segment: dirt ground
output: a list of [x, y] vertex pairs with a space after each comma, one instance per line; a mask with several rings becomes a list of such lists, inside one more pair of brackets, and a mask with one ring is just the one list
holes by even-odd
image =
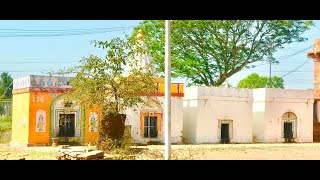
[[[178, 145], [172, 146], [172, 159], [187, 159], [210, 160], [320, 160], [320, 143], [294, 143], [290, 144], [221, 144], [199, 145]], [[163, 153], [163, 146], [147, 146], [151, 150], [157, 150]]]
[[9, 145], [4, 144], [0, 144], [0, 160], [20, 160], [18, 159], [24, 158], [27, 160], [55, 160], [58, 152], [57, 153], [57, 148], [52, 147], [48, 146], [42, 147], [32, 147], [14, 148], [7, 146]]
[[[179, 159], [218, 160], [288, 160], [320, 160], [320, 143], [295, 143], [291, 144], [221, 144], [199, 145], [172, 145], [172, 159]], [[48, 146], [46, 147], [36, 147], [14, 148], [2, 144], [0, 147], [0, 160], [17, 160], [23, 158], [27, 160], [52, 160], [56, 159], [57, 152], [57, 148]], [[135, 146], [135, 148], [140, 148], [144, 149], [141, 153], [137, 154], [136, 159], [156, 159], [160, 160], [163, 159], [164, 145], [151, 145], [149, 146]]]

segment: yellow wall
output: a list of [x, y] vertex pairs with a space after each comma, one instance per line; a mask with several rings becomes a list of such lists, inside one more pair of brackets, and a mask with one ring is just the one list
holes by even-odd
[[17, 94], [13, 95], [13, 101], [12, 120], [12, 143], [28, 144], [29, 134], [28, 135], [29, 129], [29, 108], [30, 108], [29, 104], [30, 94], [28, 93], [24, 93], [20, 94]]
[[[171, 93], [184, 93], [184, 84], [178, 83], [172, 83], [171, 86]], [[165, 84], [163, 83], [159, 83], [159, 91], [160, 93], [164, 93], [165, 91]]]
[[[29, 128], [30, 126], [29, 135], [29, 143], [32, 144], [45, 144], [50, 143], [50, 115], [50, 108], [51, 102], [59, 95], [63, 93], [38, 92], [30, 92], [30, 119]], [[46, 128], [45, 132], [36, 132], [36, 112], [39, 110], [44, 110], [46, 113]]]
[[154, 82], [161, 83], [165, 83], [165, 78], [153, 78]]

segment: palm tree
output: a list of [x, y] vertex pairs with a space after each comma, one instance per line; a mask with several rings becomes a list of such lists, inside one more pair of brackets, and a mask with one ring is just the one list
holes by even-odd
[[[11, 110], [11, 102], [10, 102], [12, 98], [13, 80], [10, 74], [4, 72], [0, 75], [0, 115], [3, 114], [7, 116], [9, 116], [11, 113], [10, 108]], [[1, 102], [2, 99], [3, 102]]]
[[0, 76], [0, 99], [5, 99], [7, 100], [12, 98], [13, 81], [13, 80], [10, 74], [9, 74], [5, 72], [3, 72]]

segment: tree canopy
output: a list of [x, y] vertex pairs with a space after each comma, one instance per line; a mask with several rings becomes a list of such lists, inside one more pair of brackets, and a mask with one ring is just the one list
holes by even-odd
[[115, 145], [118, 146], [122, 145], [126, 112], [127, 109], [132, 108], [134, 109], [143, 103], [150, 100], [158, 101], [148, 94], [156, 92], [157, 88], [154, 81], [152, 73], [148, 64], [142, 67], [138, 65], [139, 59], [145, 53], [144, 48], [139, 45], [134, 41], [129, 38], [127, 39], [114, 38], [109, 41], [94, 41], [95, 47], [102, 48], [106, 51], [105, 57], [91, 56], [82, 58], [80, 61], [81, 64], [59, 72], [57, 73], [65, 75], [70, 74], [76, 74], [69, 82], [72, 87], [72, 91], [66, 95], [64, 100], [67, 102], [73, 101], [72, 105], [77, 105], [94, 110], [101, 113], [101, 119], [99, 126], [98, 146], [102, 149], [109, 149]]
[[239, 88], [251, 88], [249, 89], [258, 88], [284, 88], [284, 82], [283, 78], [275, 76], [271, 77], [271, 79], [265, 76], [260, 76], [256, 73], [252, 73], [252, 74], [248, 76], [240, 81], [239, 82], [237, 86]]
[[[220, 86], [230, 77], [244, 68], [254, 67], [252, 63], [260, 61], [271, 61], [275, 62], [273, 55], [276, 50], [283, 47], [283, 45], [295, 42], [301, 42], [307, 40], [300, 35], [314, 25], [312, 21], [296, 20], [172, 20], [171, 42], [172, 76], [185, 78], [190, 81], [192, 85]], [[163, 20], [145, 20], [138, 25], [134, 30], [133, 37], [135, 37], [139, 29], [143, 29], [145, 36], [145, 41], [151, 55], [154, 59], [158, 72], [164, 72], [164, 44], [165, 40], [164, 33], [165, 26]]]
[[0, 99], [11, 99], [12, 97], [13, 83], [13, 79], [10, 74], [9, 74], [5, 72], [3, 72], [0, 76]]
[[[84, 57], [80, 62], [81, 64], [60, 72], [60, 74], [75, 74], [75, 77], [69, 82], [73, 90], [67, 97], [68, 99], [72, 99], [85, 106], [101, 110], [104, 114], [113, 113], [123, 113], [128, 108], [135, 107], [140, 103], [144, 102], [146, 97], [142, 98], [141, 93], [147, 94], [155, 91], [156, 87], [152, 78], [153, 74], [149, 71], [144, 70], [150, 67], [139, 67], [134, 63], [139, 62], [134, 58], [141, 57], [136, 55], [138, 54], [145, 53], [143, 49], [133, 42], [128, 39], [115, 38], [108, 41], [94, 41], [96, 47], [105, 49], [106, 53], [105, 57], [101, 58], [97, 56], [92, 55], [88, 57]], [[129, 69], [125, 69], [126, 66], [131, 68]]]

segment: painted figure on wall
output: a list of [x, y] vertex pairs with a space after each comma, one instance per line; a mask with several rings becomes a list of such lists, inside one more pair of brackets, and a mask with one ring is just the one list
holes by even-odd
[[43, 110], [38, 110], [36, 113], [36, 132], [45, 132], [46, 128], [46, 112]]
[[89, 116], [89, 132], [97, 132], [98, 130], [98, 116], [96, 112], [91, 112]]

